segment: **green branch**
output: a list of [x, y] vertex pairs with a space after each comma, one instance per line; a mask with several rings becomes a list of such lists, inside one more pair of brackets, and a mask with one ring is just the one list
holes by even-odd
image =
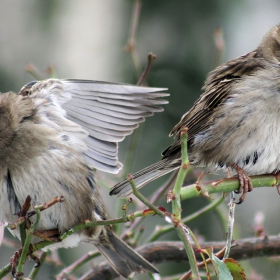
[[[238, 178], [226, 178], [219, 181], [214, 181], [202, 182], [198, 184], [194, 184], [186, 186], [181, 189], [181, 199], [184, 200], [189, 199], [195, 197], [204, 196], [209, 197], [210, 194], [215, 193], [227, 193], [239, 189], [239, 182]], [[280, 185], [280, 179], [275, 175], [258, 175], [250, 177], [250, 178], [254, 188], [263, 187], [272, 187]]]
[[182, 127], [181, 132], [181, 146], [182, 160], [181, 167], [179, 170], [178, 174], [172, 193], [168, 195], [168, 197], [172, 202], [172, 215], [173, 223], [176, 224], [176, 221], [180, 222], [181, 220], [181, 211], [182, 213], [181, 204], [181, 189], [182, 187], [188, 170], [189, 164], [188, 156], [187, 151], [187, 128]]
[[33, 234], [37, 226], [41, 216], [40, 213], [40, 211], [37, 206], [34, 206], [34, 210], [36, 211], [36, 219], [34, 223], [27, 231], [26, 239], [24, 243], [24, 244], [20, 257], [17, 269], [17, 273], [16, 274], [20, 276], [23, 275], [23, 270], [25, 261], [28, 254], [31, 241]]
[[191, 244], [189, 240], [190, 235], [187, 226], [182, 223], [181, 216], [182, 209], [181, 206], [181, 190], [188, 170], [189, 164], [187, 149], [187, 128], [182, 126], [181, 131], [181, 149], [182, 161], [175, 184], [173, 189], [167, 196], [167, 201], [172, 201], [172, 222], [177, 232], [184, 244], [185, 249], [188, 257], [193, 279], [200, 279], [199, 273], [194, 252]]
[[138, 190], [136, 186], [132, 175], [128, 175], [128, 179], [131, 185], [133, 190], [133, 194], [141, 201], [153, 211], [161, 217], [164, 218], [166, 217], [165, 213], [163, 212], [155, 206], [148, 201]]
[[[212, 202], [206, 206], [190, 215], [189, 215], [186, 217], [182, 218], [182, 223], [186, 224], [187, 223], [197, 218], [215, 208], [224, 201], [223, 197], [220, 197], [220, 198]], [[148, 242], [152, 242], [156, 241], [159, 237], [175, 229], [173, 225], [167, 225], [165, 226], [158, 226], [148, 239], [147, 243]]]

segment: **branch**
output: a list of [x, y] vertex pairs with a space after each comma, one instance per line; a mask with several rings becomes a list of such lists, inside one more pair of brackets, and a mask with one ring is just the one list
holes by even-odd
[[[251, 238], [241, 239], [235, 242], [236, 246], [231, 247], [230, 257], [236, 260], [243, 260], [261, 257], [265, 257], [280, 256], [280, 236], [269, 236], [264, 238]], [[184, 262], [188, 261], [183, 242], [172, 242], [158, 241], [139, 247], [136, 251], [154, 265], [169, 262]], [[118, 276], [110, 267], [108, 264], [104, 263], [93, 268], [85, 275], [81, 279], [86, 279], [85, 277], [89, 277], [88, 279], [94, 280], [101, 279], [113, 279]], [[201, 248], [213, 247], [214, 251], [219, 251], [224, 248], [226, 242], [205, 242], [200, 244]], [[200, 253], [195, 252], [197, 260], [201, 260]]]
[[141, 8], [142, 4], [141, 0], [135, 0], [134, 3], [132, 19], [131, 25], [129, 38], [128, 39], [127, 44], [125, 48], [126, 51], [131, 53], [132, 61], [133, 61], [136, 72], [137, 77], [139, 77], [141, 73], [139, 59], [138, 54], [136, 50], [136, 33], [138, 28], [140, 15], [141, 13]]
[[[226, 178], [222, 180], [216, 181], [201, 182], [186, 186], [181, 189], [181, 199], [184, 200], [195, 197], [202, 196], [211, 198], [209, 195], [213, 193], [227, 193], [238, 189], [239, 185], [239, 180], [234, 177], [230, 178]], [[280, 185], [280, 178], [275, 175], [258, 175], [250, 177], [250, 178], [254, 188], [263, 187], [272, 187]]]
[[152, 53], [149, 53], [147, 57], [147, 62], [146, 66], [137, 83], [137, 85], [142, 85], [145, 80], [150, 70], [152, 65], [156, 58], [156, 55]]

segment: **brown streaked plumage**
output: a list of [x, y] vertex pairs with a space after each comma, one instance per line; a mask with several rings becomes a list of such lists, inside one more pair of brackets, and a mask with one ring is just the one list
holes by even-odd
[[[230, 167], [238, 174], [240, 185], [238, 192], [244, 191], [238, 203], [244, 200], [247, 192], [252, 190], [252, 185], [248, 176], [276, 172], [280, 170], [280, 153], [278, 152], [280, 127], [279, 121], [280, 115], [280, 25], [272, 28], [264, 37], [257, 49], [247, 54], [230, 61], [214, 69], [208, 76], [203, 87], [204, 92], [189, 111], [184, 115], [181, 120], [171, 131], [170, 136], [175, 136], [175, 142], [164, 151], [161, 161], [133, 175], [136, 183], [139, 188], [153, 180], [179, 167], [181, 163], [180, 130], [183, 125], [188, 127], [188, 149], [190, 162], [195, 165], [206, 166], [213, 165], [219, 167]], [[112, 188], [110, 194], [129, 195], [131, 191], [128, 181], [124, 180]]]
[[[118, 159], [118, 144], [124, 137], [132, 132], [147, 117], [163, 110], [159, 105], [168, 103], [160, 98], [169, 95], [160, 91], [164, 89], [141, 87], [121, 84], [82, 80], [66, 80], [50, 79], [43, 81], [29, 83], [17, 94], [11, 92], [0, 95], [0, 185], [1, 191], [0, 202], [1, 207], [0, 216], [0, 221], [14, 222], [14, 213], [18, 212], [26, 197], [30, 195], [33, 205], [38, 205], [50, 201], [57, 196], [64, 196], [64, 203], [54, 205], [42, 213], [37, 229], [52, 232], [57, 231], [61, 234], [87, 219], [95, 221], [108, 219], [105, 207], [99, 193], [99, 187], [95, 180], [94, 168], [111, 173], [117, 173], [122, 166]], [[47, 248], [68, 247], [76, 246], [80, 242], [88, 242], [94, 244], [108, 260], [117, 273], [127, 278], [131, 273], [145, 271], [158, 272], [153, 266], [134, 251], [115, 235], [111, 226], [100, 226], [87, 228]], [[19, 236], [18, 230], [11, 232]], [[34, 242], [39, 239], [34, 238]]]

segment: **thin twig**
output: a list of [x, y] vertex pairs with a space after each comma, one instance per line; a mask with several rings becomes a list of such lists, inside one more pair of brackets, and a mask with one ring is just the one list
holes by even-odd
[[[160, 187], [157, 190], [153, 195], [150, 201], [151, 204], [155, 204], [159, 201], [162, 196], [166, 195], [166, 190], [170, 188], [174, 184], [175, 178], [176, 180], [177, 171], [174, 171], [172, 174], [164, 184]], [[130, 232], [131, 232], [137, 228], [143, 221], [143, 220], [144, 217], [137, 220], [134, 220], [128, 228], [121, 234], [121, 238], [124, 238]], [[169, 229], [172, 230], [175, 228], [172, 226], [166, 226], [171, 228]]]
[[229, 257], [229, 255], [232, 243], [233, 237], [233, 236], [234, 216], [236, 203], [235, 204], [234, 192], [231, 192], [230, 197], [230, 201], [228, 205], [229, 206], [228, 219], [228, 226], [227, 237], [226, 248], [225, 253], [223, 259], [225, 259]]
[[194, 251], [190, 242], [189, 237], [189, 232], [187, 228], [181, 223], [176, 227], [176, 230], [178, 234], [183, 242], [184, 246], [184, 248], [186, 251], [190, 265], [191, 269], [192, 277], [194, 280], [198, 280], [202, 279], [200, 278], [198, 269], [195, 256]]
[[99, 251], [90, 251], [82, 257], [80, 258], [72, 264], [65, 268], [57, 275], [56, 279], [59, 280], [67, 279], [67, 276], [74, 272], [86, 263], [91, 260], [101, 255]]
[[219, 66], [222, 62], [223, 60], [223, 56], [225, 48], [225, 43], [223, 35], [223, 31], [222, 28], [219, 27], [215, 29], [214, 34], [214, 40], [216, 49], [215, 56], [215, 60], [214, 67], [215, 67]]
[[129, 174], [128, 177], [128, 179], [131, 185], [133, 190], [133, 194], [141, 201], [152, 210], [161, 217], [164, 218], [166, 217], [165, 213], [160, 210], [155, 206], [148, 201], [138, 190], [136, 186], [132, 175]]
[[[28, 195], [25, 200], [24, 205], [23, 203], [22, 208], [19, 214], [19, 217], [25, 218], [30, 208], [31, 204], [31, 199], [30, 195]], [[19, 227], [20, 227], [20, 239], [23, 247], [26, 239], [26, 223], [24, 222], [25, 223], [21, 223]]]
[[[211, 210], [215, 208], [224, 201], [223, 197], [221, 196], [220, 198], [212, 202], [206, 206], [190, 215], [189, 215], [182, 219], [182, 222], [185, 224], [197, 218]], [[162, 226], [157, 228], [151, 235], [147, 240], [149, 240], [146, 242], [152, 242], [156, 240], [161, 236], [175, 229], [173, 225], [165, 225], [167, 226]]]
[[[65, 200], [66, 199], [62, 196], [56, 196], [56, 197], [47, 203], [45, 203], [41, 205], [36, 206], [39, 211], [41, 212], [47, 209], [57, 203], [63, 203]], [[29, 213], [28, 212], [28, 217], [30, 217], [36, 214], [37, 212], [38, 211], [33, 211]]]
[[134, 68], [136, 71], [136, 76], [139, 77], [141, 73], [140, 65], [137, 51], [136, 50], [136, 34], [138, 27], [141, 10], [142, 3], [141, 0], [135, 0], [134, 3], [133, 9], [132, 20], [131, 25], [129, 38], [127, 42], [127, 44], [125, 48], [126, 51], [131, 53], [132, 60], [134, 64]]
[[32, 75], [36, 80], [42, 80], [44, 79], [44, 75], [42, 75], [38, 69], [32, 64], [27, 64], [26, 68], [25, 69], [28, 73]]
[[[202, 259], [203, 266], [205, 266], [207, 275], [209, 275], [210, 274], [206, 259], [205, 260], [204, 254], [195, 236], [191, 230], [190, 228], [185, 225], [185, 227], [186, 227], [189, 234], [189, 235], [194, 242], [194, 244], [196, 248], [195, 248], [196, 250], [200, 255]], [[193, 274], [192, 270], [189, 271], [190, 275], [194, 275]], [[199, 267], [197, 263], [196, 264], [196, 268], [198, 269]], [[183, 276], [182, 278], [179, 280], [183, 280]]]
[[165, 183], [160, 187], [155, 192], [150, 200], [151, 203], [154, 204], [158, 202], [163, 195], [166, 195], [166, 191], [173, 185], [177, 176], [178, 170], [174, 170], [171, 175]]
[[152, 53], [149, 53], [147, 57], [147, 62], [146, 66], [137, 83], [137, 85], [142, 85], [145, 80], [150, 70], [152, 65], [156, 58], [156, 55]]

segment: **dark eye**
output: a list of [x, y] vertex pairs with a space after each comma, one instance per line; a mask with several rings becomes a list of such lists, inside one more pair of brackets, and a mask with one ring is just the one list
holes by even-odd
[[30, 90], [28, 90], [24, 89], [20, 91], [19, 94], [24, 95], [22, 96], [26, 96], [30, 95]]
[[31, 94], [31, 90], [32, 86], [36, 84], [37, 82], [38, 81], [33, 81], [29, 83], [22, 87], [20, 91], [19, 92], [20, 95], [26, 96]]

